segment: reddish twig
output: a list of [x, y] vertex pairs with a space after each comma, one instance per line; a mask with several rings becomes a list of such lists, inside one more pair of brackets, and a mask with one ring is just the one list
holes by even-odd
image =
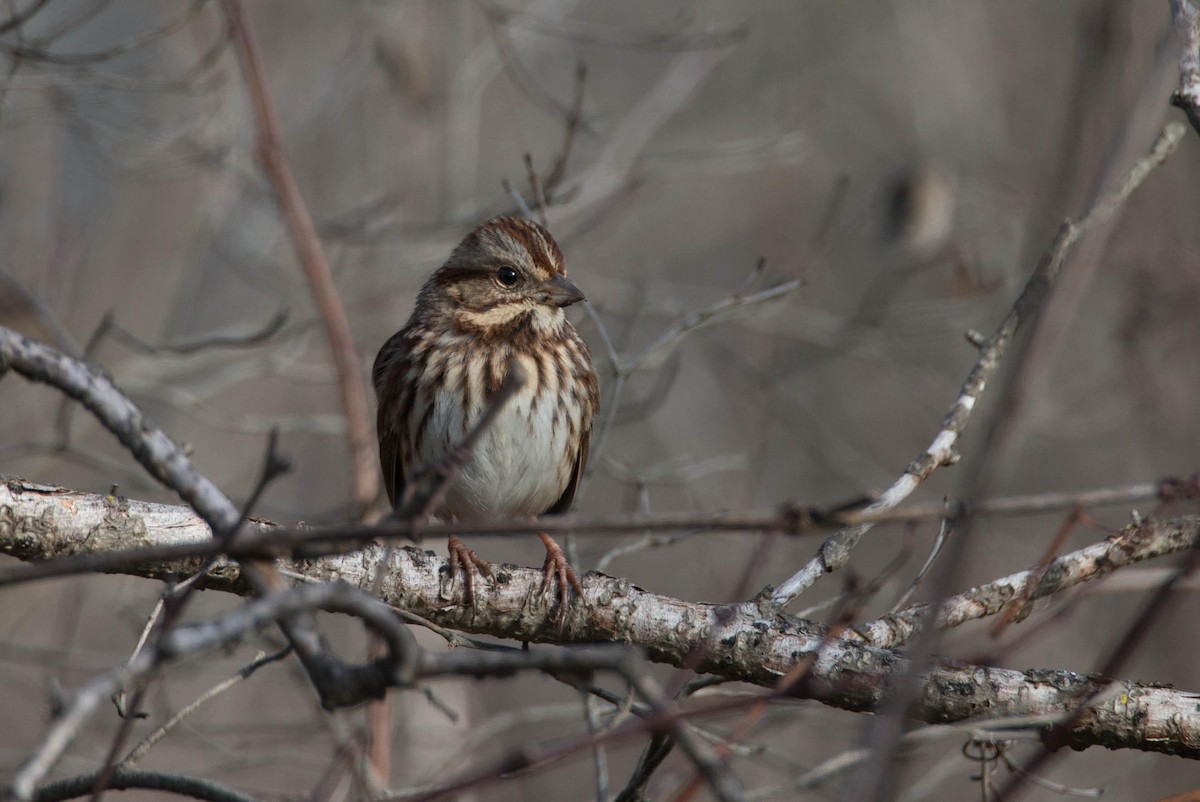
[[266, 83], [262, 61], [239, 0], [222, 0], [222, 7], [229, 23], [230, 36], [235, 45], [252, 103], [258, 139], [258, 154], [265, 172], [278, 198], [293, 243], [325, 325], [339, 382], [346, 419], [353, 466], [353, 497], [363, 512], [377, 498], [379, 486], [362, 365], [346, 315], [313, 221], [286, 158], [275, 111]]

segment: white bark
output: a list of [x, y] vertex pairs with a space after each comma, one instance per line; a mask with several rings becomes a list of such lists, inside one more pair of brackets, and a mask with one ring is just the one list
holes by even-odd
[[[816, 623], [770, 613], [769, 600], [730, 607], [681, 600], [650, 593], [623, 579], [592, 573], [582, 579], [587, 604], [574, 603], [561, 635], [561, 642], [611, 642], [637, 645], [653, 660], [679, 666], [696, 654], [703, 655], [697, 669], [772, 688], [801, 662], [813, 661], [802, 682], [792, 692], [852, 711], [876, 710], [891, 677], [906, 666], [902, 654], [831, 637]], [[0, 483], [0, 551], [28, 560], [173, 544], [208, 544], [211, 535], [203, 522], [186, 508], [87, 494], [10, 479]], [[540, 570], [497, 565], [496, 580], [479, 589], [476, 610], [461, 605], [460, 582], [448, 599], [442, 590], [447, 561], [431, 551], [408, 547], [394, 550], [380, 590], [383, 601], [448, 628], [518, 640], [560, 642], [552, 609], [555, 593], [540, 594]], [[1100, 679], [1064, 670], [1015, 670], [941, 663], [928, 672], [914, 716], [929, 723], [1034, 716], [1052, 719], [1068, 714], [1079, 700], [1105, 686]], [[1200, 713], [1196, 694], [1121, 681], [1071, 727], [1070, 742], [1075, 748], [1102, 745], [1200, 757]], [[386, 549], [373, 544], [354, 553], [291, 563], [287, 568], [314, 581], [340, 579], [360, 588], [370, 588]], [[162, 579], [182, 579], [197, 567], [198, 559], [122, 568], [123, 573]], [[205, 587], [245, 593], [235, 564], [214, 570]], [[1193, 516], [1160, 525], [1167, 538], [1196, 523]]]

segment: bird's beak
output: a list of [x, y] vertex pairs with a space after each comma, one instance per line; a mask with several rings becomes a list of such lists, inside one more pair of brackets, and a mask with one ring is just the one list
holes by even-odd
[[585, 299], [584, 295], [575, 284], [563, 276], [557, 276], [540, 284], [540, 290], [538, 294], [538, 301], [560, 307], [565, 307]]

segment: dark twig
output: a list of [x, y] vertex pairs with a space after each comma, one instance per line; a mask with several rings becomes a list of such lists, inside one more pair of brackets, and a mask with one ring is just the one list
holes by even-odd
[[[442, 463], [418, 474], [407, 485], [396, 511], [397, 516], [411, 523], [411, 538], [418, 543], [421, 538], [421, 527], [431, 513], [439, 507], [450, 487], [465, 465], [480, 438], [494, 422], [500, 411], [517, 394], [526, 378], [518, 362], [513, 361], [509, 366], [503, 383], [474, 427]], [[391, 701], [389, 695], [370, 703], [367, 714], [370, 737], [369, 755], [371, 765], [385, 787], [389, 782], [391, 733], [390, 729]], [[387, 568], [391, 561], [395, 546], [395, 539], [388, 539], [372, 585], [372, 594], [379, 595]], [[372, 653], [377, 652], [381, 644], [372, 642]]]
[[[260, 802], [254, 797], [235, 790], [211, 780], [166, 772], [119, 768], [113, 772], [108, 786], [115, 790], [130, 790], [134, 789], [153, 790], [213, 802]], [[96, 772], [50, 783], [37, 790], [33, 798], [34, 802], [60, 802], [89, 794], [98, 777]]]
[[35, 15], [48, 4], [49, 0], [35, 0], [23, 11], [12, 14], [9, 18], [0, 23], [0, 34], [2, 34], [19, 27]]

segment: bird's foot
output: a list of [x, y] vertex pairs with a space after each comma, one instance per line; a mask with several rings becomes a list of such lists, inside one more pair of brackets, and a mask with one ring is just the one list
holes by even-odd
[[475, 609], [475, 572], [489, 579], [493, 578], [493, 574], [490, 564], [470, 549], [456, 536], [448, 537], [449, 565], [448, 591], [442, 596], [448, 598], [453, 588], [455, 577], [461, 567], [464, 575], [464, 591], [463, 600], [465, 605]]
[[549, 588], [552, 581], [557, 578], [558, 586], [559, 607], [556, 617], [559, 634], [562, 634], [570, 602], [570, 588], [574, 589], [581, 601], [584, 597], [582, 585], [567, 560], [561, 547], [547, 533], [537, 533], [546, 550], [546, 558], [543, 565], [543, 580], [539, 592], [544, 595]]

